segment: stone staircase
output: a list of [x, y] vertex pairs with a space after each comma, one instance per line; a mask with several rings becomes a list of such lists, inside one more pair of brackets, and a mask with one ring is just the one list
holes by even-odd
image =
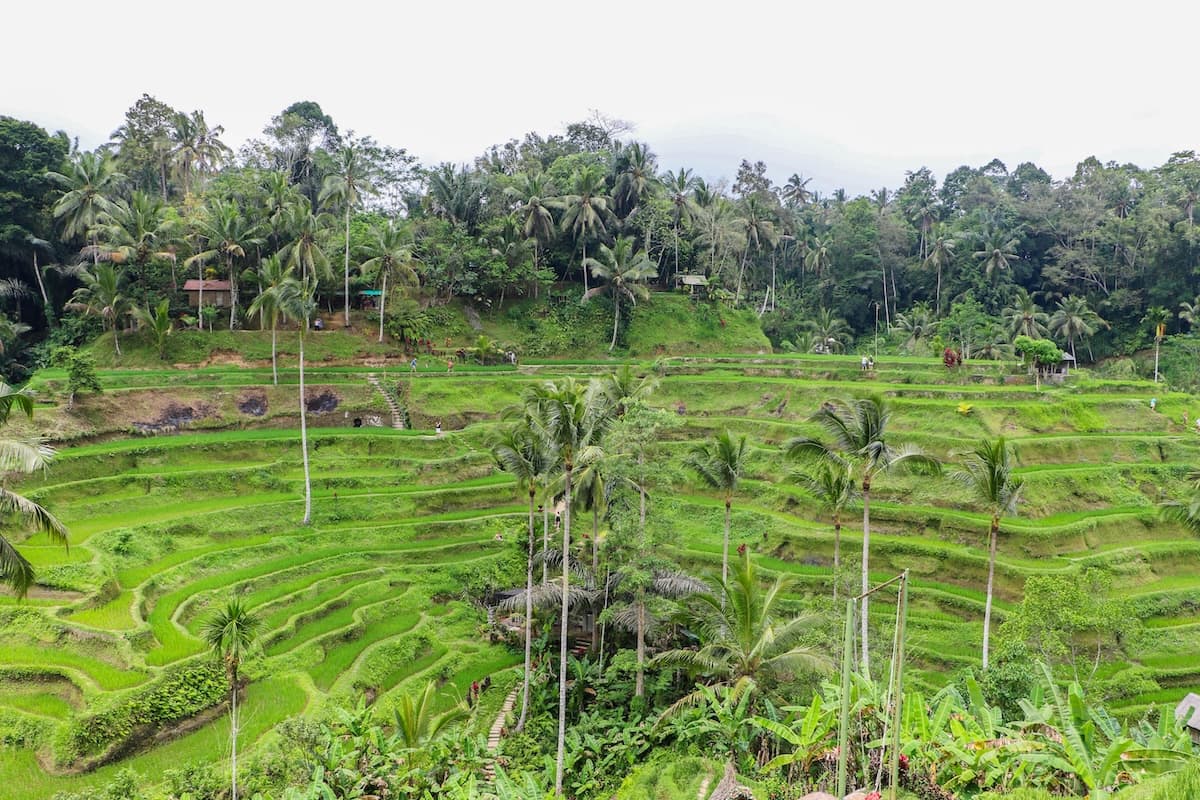
[[401, 430], [405, 428], [402, 410], [390, 392], [385, 389], [375, 374], [373, 372], [367, 376], [367, 380], [382, 396], [385, 400], [391, 413], [393, 429]]
[[501, 738], [505, 728], [508, 715], [512, 712], [520, 692], [519, 684], [507, 696], [490, 730], [487, 741], [488, 759], [483, 766], [482, 771], [485, 782], [489, 785], [493, 784], [495, 779], [495, 756], [499, 748]]

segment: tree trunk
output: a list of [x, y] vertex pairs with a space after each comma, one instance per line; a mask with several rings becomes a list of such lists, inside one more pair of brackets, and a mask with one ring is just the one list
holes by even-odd
[[835, 513], [834, 518], [835, 539], [834, 562], [834, 574], [833, 597], [834, 603], [836, 608], [838, 584], [840, 580], [840, 542], [841, 528], [840, 515]]
[[558, 730], [557, 741], [555, 794], [558, 798], [563, 796], [563, 781], [565, 750], [565, 727], [566, 715], [569, 591], [569, 561], [571, 502], [571, 484], [573, 464], [565, 461], [564, 468], [565, 487], [564, 492], [563, 536], [562, 548], [561, 611]]
[[587, 260], [586, 253], [586, 239], [583, 240], [582, 247], [582, 260], [581, 265], [583, 273], [583, 277], [585, 292], [586, 293], [589, 289], [586, 260]]
[[552, 496], [545, 498], [547, 502], [543, 509], [543, 535], [542, 584], [548, 583], [548, 567], [545, 559], [545, 555], [549, 548], [549, 522], [550, 504], [554, 500]]
[[380, 319], [379, 342], [383, 344], [384, 338], [384, 314], [386, 298], [386, 284], [387, 274], [385, 270], [382, 277], [382, 285], [380, 297]]
[[203, 268], [203, 264], [198, 262], [198, 298], [197, 312], [199, 328], [202, 332], [204, 327], [203, 312], [204, 307], [203, 300], [203, 285], [204, 281]]
[[727, 497], [725, 501], [725, 517], [723, 545], [722, 582], [726, 584], [728, 575], [728, 569], [729, 547], [731, 523], [731, 499]]
[[237, 800], [238, 795], [237, 778], [237, 750], [238, 728], [237, 705], [237, 679], [235, 671], [231, 688], [231, 705], [230, 709], [231, 731], [231, 794], [232, 800]]
[[277, 357], [277, 320], [272, 317], [272, 358], [273, 384], [278, 386]]
[[750, 247], [749, 243], [747, 243], [739, 269], [736, 287], [734, 307], [740, 306], [740, 298], [744, 273]]
[[676, 280], [678, 279], [679, 269], [679, 227], [677, 223], [674, 227], [674, 256], [675, 276], [673, 276]]
[[349, 280], [350, 226], [350, 207], [349, 198], [347, 198], [347, 206], [345, 214], [345, 251], [344, 266], [344, 326], [350, 328], [350, 303]]
[[[605, 648], [606, 623], [601, 622], [600, 626], [599, 649], [599, 674], [603, 675], [603, 668]], [[604, 582], [605, 587], [600, 616], [602, 617], [607, 608], [609, 600], [610, 572], [606, 565], [606, 572]]]
[[940, 298], [942, 281], [942, 267], [939, 259], [937, 270], [937, 275], [936, 298], [935, 303], [937, 314], [940, 318], [941, 310]]
[[302, 450], [305, 486], [305, 509], [302, 524], [308, 526], [311, 522], [312, 496], [309, 457], [307, 447], [306, 412], [304, 381], [304, 341], [309, 322], [308, 315], [305, 314], [299, 342], [299, 390]]
[[593, 501], [593, 508], [592, 545], [592, 567], [593, 577], [598, 576], [598, 531], [599, 521], [598, 508], [599, 504], [598, 501]]
[[636, 641], [637, 663], [635, 682], [635, 697], [644, 697], [645, 628], [645, 606], [644, 589], [639, 587], [637, 599], [637, 620]]
[[43, 303], [44, 314], [46, 318], [48, 327], [52, 331], [55, 327], [55, 316], [50, 304], [38, 262], [36, 248], [33, 253], [33, 270], [35, 277]]
[[997, 546], [999, 519], [998, 515], [993, 515], [991, 523], [989, 539], [989, 557], [983, 635], [982, 667], [985, 672], [988, 668], [989, 662], [989, 644], [995, 562]]
[[534, 273], [533, 280], [533, 293], [534, 299], [537, 299], [539, 295], [539, 289], [538, 285], [539, 281], [538, 274], [539, 271], [538, 266], [539, 244], [535, 236], [534, 242], [533, 255], [533, 269]]
[[620, 296], [614, 291], [614, 322], [612, 335], [612, 339], [610, 343], [609, 351], [610, 353], [614, 349], [618, 331], [620, 311]]
[[115, 319], [113, 328], [114, 336], [114, 341], [115, 353], [118, 357], [122, 355], [119, 343], [119, 325]]
[[525, 603], [525, 641], [522, 706], [516, 729], [519, 732], [523, 730], [528, 714], [530, 698], [532, 618], [533, 565], [535, 545], [534, 516], [535, 490], [531, 487], [529, 494], [528, 544], [527, 565], [527, 577]]
[[230, 312], [229, 331], [235, 330], [237, 321], [236, 317], [239, 295], [239, 289], [232, 258], [230, 258], [227, 263], [230, 280]]
[[862, 670], [864, 675], [869, 675], [868, 632], [868, 621], [869, 599], [866, 595], [869, 588], [870, 519], [869, 515], [870, 477], [864, 476], [862, 483], [863, 505], [863, 532], [861, 589], [863, 596], [861, 602], [861, 634]]

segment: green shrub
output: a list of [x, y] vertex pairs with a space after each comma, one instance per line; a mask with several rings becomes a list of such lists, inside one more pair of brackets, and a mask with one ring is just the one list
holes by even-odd
[[206, 660], [172, 671], [143, 689], [118, 698], [112, 706], [76, 718], [65, 732], [56, 755], [61, 763], [69, 763], [82, 758], [99, 755], [129, 742], [130, 738], [142, 728], [155, 730], [190, 717], [221, 702], [228, 690], [224, 674], [217, 664]]

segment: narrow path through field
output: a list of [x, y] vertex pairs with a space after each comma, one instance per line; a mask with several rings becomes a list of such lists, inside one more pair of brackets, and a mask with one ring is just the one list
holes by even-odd
[[495, 757], [500, 745], [500, 741], [504, 731], [507, 716], [513, 709], [520, 690], [519, 686], [513, 688], [502, 705], [489, 733], [487, 745], [489, 756], [483, 767], [484, 780], [490, 784], [495, 780]]

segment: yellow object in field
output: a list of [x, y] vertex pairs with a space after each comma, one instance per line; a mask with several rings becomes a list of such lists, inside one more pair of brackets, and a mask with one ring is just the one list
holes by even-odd
[[970, 404], [964, 402], [957, 405], [957, 412], [962, 415], [966, 416], [971, 414], [974, 407]]

